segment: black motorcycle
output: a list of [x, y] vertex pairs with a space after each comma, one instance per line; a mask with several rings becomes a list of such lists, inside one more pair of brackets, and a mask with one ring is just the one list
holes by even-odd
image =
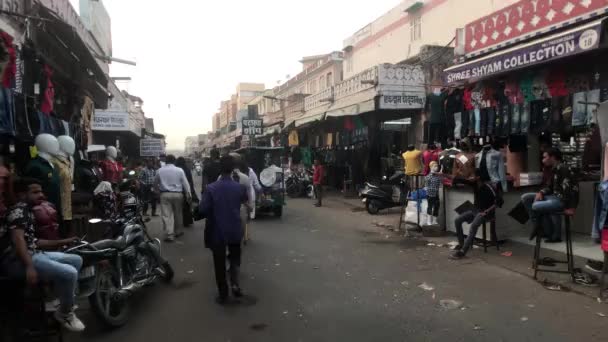
[[373, 215], [377, 215], [380, 210], [396, 207], [401, 207], [404, 203], [404, 199], [407, 193], [406, 186], [404, 179], [404, 173], [401, 171], [397, 171], [388, 179], [384, 178], [381, 184], [377, 185], [367, 182], [364, 189], [360, 191], [360, 196], [369, 214]]
[[292, 198], [296, 198], [305, 196], [311, 199], [314, 195], [314, 191], [312, 183], [312, 170], [304, 170], [303, 172], [295, 171], [291, 171], [286, 175], [285, 186], [286, 191], [288, 196]]
[[[65, 252], [78, 254], [84, 259], [83, 267], [80, 273], [80, 296], [88, 297], [94, 313], [107, 325], [111, 327], [120, 327], [127, 322], [129, 314], [129, 297], [143, 287], [154, 282], [159, 278], [167, 282], [172, 280], [174, 272], [169, 262], [162, 257], [160, 240], [151, 237], [148, 233], [146, 225], [141, 213], [140, 206], [136, 200], [133, 205], [123, 206], [122, 217], [112, 220], [92, 219], [88, 221], [92, 224], [104, 223], [107, 227], [105, 236], [109, 238], [92, 243], [83, 242]], [[134, 198], [125, 193], [125, 198], [130, 199]]]

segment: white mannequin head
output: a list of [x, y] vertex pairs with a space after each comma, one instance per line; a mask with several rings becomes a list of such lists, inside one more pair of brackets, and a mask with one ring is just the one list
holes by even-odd
[[62, 135], [57, 138], [61, 152], [65, 157], [69, 157], [74, 155], [75, 151], [75, 144], [74, 140], [70, 136], [64, 135]]
[[117, 156], [117, 149], [113, 146], [108, 146], [106, 149], [106, 157], [111, 160], [114, 161], [116, 160]]
[[38, 155], [42, 158], [49, 160], [54, 156], [60, 155], [60, 148], [58, 140], [53, 135], [44, 133], [37, 136], [35, 140], [35, 144], [38, 151]]

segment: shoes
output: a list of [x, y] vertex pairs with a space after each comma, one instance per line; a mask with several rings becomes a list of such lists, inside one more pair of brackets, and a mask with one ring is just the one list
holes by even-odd
[[57, 310], [54, 314], [54, 318], [66, 329], [72, 332], [81, 332], [85, 330], [85, 325], [78, 318], [72, 310], [69, 314], [64, 314]]
[[596, 261], [592, 260], [588, 260], [587, 265], [586, 263], [585, 268], [591, 271], [598, 273], [602, 273], [603, 269], [603, 262]]
[[454, 251], [460, 251], [463, 247], [463, 246], [459, 244], [455, 246], [451, 249]]
[[175, 238], [178, 238], [184, 235], [184, 232], [182, 231], [178, 232], [175, 233]]
[[231, 288], [233, 296], [236, 298], [241, 298], [243, 297], [243, 293], [240, 287], [238, 286], [232, 286]]
[[449, 258], [453, 260], [459, 260], [465, 257], [465, 253], [463, 251], [459, 250], [455, 252], [449, 257]]
[[175, 239], [174, 237], [165, 237], [164, 240], [164, 242], [171, 243], [172, 243], [176, 240]]
[[215, 299], [215, 300], [217, 304], [223, 306], [227, 304], [228, 304], [228, 296], [220, 296], [218, 295]]
[[582, 272], [580, 269], [575, 269], [574, 280], [574, 282], [580, 285], [586, 286], [589, 287], [595, 287], [599, 286], [597, 277], [593, 275]]
[[549, 238], [551, 239], [547, 239], [546, 238], [545, 243], [560, 243], [563, 241], [560, 239], [553, 239]]

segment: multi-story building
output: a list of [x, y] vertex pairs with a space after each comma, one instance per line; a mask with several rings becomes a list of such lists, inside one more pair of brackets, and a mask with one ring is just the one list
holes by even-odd
[[247, 109], [247, 105], [254, 99], [264, 93], [265, 89], [265, 85], [261, 83], [238, 83], [236, 90], [236, 110], [237, 112], [243, 109]]
[[273, 112], [279, 112], [278, 116], [282, 116], [286, 127], [293, 123], [304, 114], [304, 98], [309, 95], [317, 93], [333, 86], [342, 80], [342, 70], [343, 52], [332, 52], [328, 54], [305, 57], [301, 60], [303, 69], [299, 74], [273, 89], [274, 97], [275, 101], [273, 107]]
[[185, 138], [185, 155], [188, 156], [192, 156], [196, 154], [196, 153], [199, 149], [199, 137], [197, 136], [189, 136]]
[[391, 9], [387, 13], [366, 25], [344, 41], [344, 78], [347, 79], [373, 66], [383, 63], [398, 63], [416, 56], [424, 45], [445, 46], [454, 46], [454, 33], [456, 29], [475, 19], [500, 9], [515, 2], [515, 0], [477, 0], [473, 1], [455, 0], [404, 0], [399, 4]]

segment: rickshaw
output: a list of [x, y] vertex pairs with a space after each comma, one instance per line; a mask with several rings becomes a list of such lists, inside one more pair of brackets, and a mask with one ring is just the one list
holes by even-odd
[[285, 204], [285, 192], [284, 169], [282, 163], [283, 147], [245, 147], [235, 151], [241, 155], [247, 163], [255, 172], [258, 176], [262, 189], [261, 193], [256, 193], [256, 213], [272, 213], [277, 217], [281, 217], [283, 212], [283, 207]]

